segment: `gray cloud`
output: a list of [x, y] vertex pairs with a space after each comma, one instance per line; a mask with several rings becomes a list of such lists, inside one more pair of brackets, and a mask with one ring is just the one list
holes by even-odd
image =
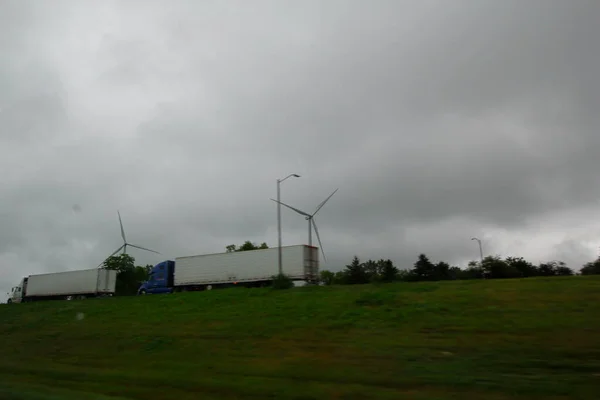
[[[488, 253], [525, 254], [536, 259], [563, 258], [575, 267], [596, 255], [598, 226], [590, 216], [599, 212], [596, 150], [600, 144], [598, 104], [600, 89], [596, 75], [600, 65], [597, 21], [600, 8], [596, 1], [493, 1], [421, 2], [379, 0], [368, 5], [357, 1], [300, 2], [257, 1], [251, 7], [241, 2], [94, 2], [55, 1], [52, 6], [26, 1], [3, 2], [0, 6], [0, 151], [2, 210], [0, 214], [0, 289], [6, 290], [23, 275], [43, 271], [93, 267], [120, 245], [117, 210], [121, 210], [130, 242], [157, 249], [169, 257], [217, 251], [248, 239], [275, 245], [275, 180], [295, 171], [303, 177], [283, 183], [283, 200], [309, 211], [338, 186], [340, 190], [316, 217], [331, 269], [341, 267], [355, 254], [364, 257], [389, 257], [408, 267], [420, 251], [459, 264], [478, 256], [470, 237], [484, 236]], [[306, 242], [306, 221], [284, 209], [284, 244]], [[161, 261], [151, 254], [134, 253], [140, 263]]]

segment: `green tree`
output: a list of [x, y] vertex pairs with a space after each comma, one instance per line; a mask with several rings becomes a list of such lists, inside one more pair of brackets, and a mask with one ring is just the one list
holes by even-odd
[[122, 254], [118, 255], [114, 255], [108, 258], [104, 261], [103, 266], [106, 269], [115, 270], [119, 273], [125, 272], [129, 270], [133, 270], [135, 266], [135, 258], [127, 254]]
[[481, 266], [479, 262], [475, 261], [470, 261], [468, 264], [468, 268], [460, 271], [459, 279], [469, 280], [472, 279], [480, 279], [484, 278], [484, 270]]
[[230, 253], [231, 252], [249, 251], [253, 250], [264, 249], [269, 249], [268, 245], [264, 241], [262, 244], [258, 245], [255, 244], [250, 241], [246, 240], [242, 245], [238, 246], [234, 244], [229, 244], [231, 245], [226, 246], [226, 252]]
[[551, 276], [555, 275], [555, 267], [553, 263], [554, 262], [545, 262], [540, 264], [538, 267], [539, 275], [542, 276]]
[[359, 258], [355, 255], [351, 263], [346, 266], [345, 272], [345, 279], [347, 284], [364, 284], [369, 282], [369, 277], [365, 270], [364, 265], [361, 263]]
[[103, 268], [117, 271], [116, 295], [120, 296], [129, 295], [135, 295], [141, 283], [148, 279], [149, 272], [152, 267], [151, 265], [141, 266], [135, 266], [135, 258], [127, 254], [122, 254], [109, 257], [103, 264]]
[[436, 280], [447, 280], [451, 279], [450, 268], [451, 268], [449, 264], [443, 261], [439, 261], [434, 267], [433, 279]]
[[348, 275], [346, 271], [339, 271], [335, 273], [334, 277], [333, 284], [340, 284], [345, 285], [343, 284], [348, 284], [349, 278], [348, 280]]
[[482, 268], [484, 272], [485, 277], [492, 279], [500, 279], [521, 277], [521, 273], [516, 267], [509, 265], [506, 261], [502, 260], [499, 256], [488, 256], [483, 259]]
[[538, 275], [543, 276], [553, 276], [557, 275], [558, 268], [564, 263], [557, 261], [548, 261], [546, 262], [540, 263], [537, 269], [538, 269]]
[[380, 281], [380, 269], [378, 264], [376, 261], [369, 259], [369, 260], [363, 263], [363, 269], [366, 275], [369, 282], [376, 282]]
[[600, 256], [598, 259], [592, 262], [585, 263], [580, 272], [581, 275], [600, 275]]
[[335, 279], [335, 274], [332, 272], [327, 270], [323, 270], [321, 271], [320, 272], [320, 281], [324, 283], [326, 285], [331, 285], [333, 284]]
[[397, 280], [405, 282], [412, 282], [417, 280], [417, 277], [413, 274], [411, 270], [410, 270], [403, 269], [398, 271], [397, 276]]
[[398, 272], [398, 269], [394, 266], [392, 261], [388, 259], [389, 260], [380, 259], [376, 261], [371, 259], [363, 263], [363, 267], [364, 271], [367, 276], [369, 281], [374, 283], [377, 282], [390, 282], [396, 280]]
[[575, 274], [575, 273], [571, 268], [567, 267], [565, 263], [562, 263], [562, 265], [559, 265], [556, 269], [556, 275], [561, 276], [571, 276]]
[[539, 275], [538, 268], [531, 263], [527, 261], [522, 257], [507, 257], [504, 262], [510, 267], [515, 269], [519, 271], [522, 277], [531, 277]]
[[567, 267], [565, 262], [561, 261], [549, 261], [540, 264], [538, 268], [538, 274], [541, 276], [560, 276], [558, 275], [567, 276], [575, 274], [571, 269]]
[[425, 254], [420, 254], [417, 261], [415, 263], [413, 268], [411, 272], [416, 276], [419, 281], [430, 281], [435, 279], [435, 266], [428, 258]]
[[457, 266], [453, 266], [449, 268], [449, 275], [451, 280], [461, 279], [461, 275], [463, 271], [458, 267]]
[[145, 281], [149, 279], [149, 273], [152, 267], [151, 265], [149, 270], [148, 265], [145, 266], [136, 266], [135, 269], [135, 278], [138, 283], [136, 286], [136, 291], [140, 284]]
[[399, 269], [394, 266], [393, 262], [389, 259], [385, 260], [379, 260], [380, 266], [381, 281], [386, 282], [392, 282], [398, 279]]

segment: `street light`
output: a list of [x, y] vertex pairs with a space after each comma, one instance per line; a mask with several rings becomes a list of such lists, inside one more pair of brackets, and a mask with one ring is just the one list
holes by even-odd
[[291, 174], [282, 179], [277, 179], [277, 212], [278, 234], [278, 267], [279, 275], [282, 275], [282, 245], [281, 222], [281, 207], [280, 200], [281, 202], [280, 195], [280, 184], [288, 178], [293, 177], [299, 178], [301, 176], [297, 174]]
[[481, 263], [483, 266], [483, 254], [481, 240], [477, 238], [474, 237], [470, 239], [478, 242], [480, 254]]

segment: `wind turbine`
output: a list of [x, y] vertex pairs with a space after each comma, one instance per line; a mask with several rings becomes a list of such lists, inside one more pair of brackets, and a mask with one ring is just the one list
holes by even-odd
[[[144, 250], [158, 254], [160, 254], [159, 252], [146, 248], [137, 245], [131, 244], [127, 242], [119, 210], [118, 212], [118, 216], [120, 225], [121, 233], [124, 243], [123, 245], [122, 245], [110, 255], [107, 259], [113, 256], [119, 252], [121, 250], [123, 250], [122, 254], [126, 254], [127, 246]], [[98, 266], [98, 268], [102, 266], [106, 260], [106, 259]]]
[[271, 200], [284, 206], [292, 210], [301, 215], [303, 215], [308, 222], [308, 245], [312, 247], [312, 229], [314, 228], [323, 256], [325, 262], [326, 260], [325, 255], [321, 241], [316, 223], [314, 217], [316, 214], [325, 204], [339, 189], [339, 187], [329, 195], [324, 201], [319, 204], [314, 212], [310, 214], [279, 201], [272, 199]]

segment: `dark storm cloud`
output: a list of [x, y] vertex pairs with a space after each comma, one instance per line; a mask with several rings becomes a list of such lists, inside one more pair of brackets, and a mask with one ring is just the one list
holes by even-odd
[[[169, 257], [222, 250], [225, 245], [250, 239], [275, 245], [275, 179], [296, 172], [303, 177], [283, 183], [283, 200], [309, 212], [338, 186], [340, 190], [316, 217], [332, 269], [344, 265], [354, 253], [364, 257], [389, 257], [408, 267], [421, 251], [458, 264], [478, 256], [470, 237], [485, 236], [488, 252], [521, 252], [545, 259], [547, 254], [581, 263], [596, 255], [590, 248], [600, 226], [578, 224], [578, 209], [597, 210], [598, 187], [597, 170], [599, 84], [598, 2], [582, 1], [455, 1], [382, 1], [274, 2], [170, 2], [52, 2], [52, 6], [26, 1], [2, 3], [0, 16], [0, 167], [11, 172], [0, 177], [2, 288], [10, 287], [23, 273], [95, 266], [121, 244], [116, 209], [121, 210], [130, 242], [157, 249]], [[306, 242], [306, 220], [284, 209], [284, 244]], [[160, 261], [154, 255], [135, 253], [140, 263]], [[568, 238], [540, 234], [542, 229], [567, 232]]]

